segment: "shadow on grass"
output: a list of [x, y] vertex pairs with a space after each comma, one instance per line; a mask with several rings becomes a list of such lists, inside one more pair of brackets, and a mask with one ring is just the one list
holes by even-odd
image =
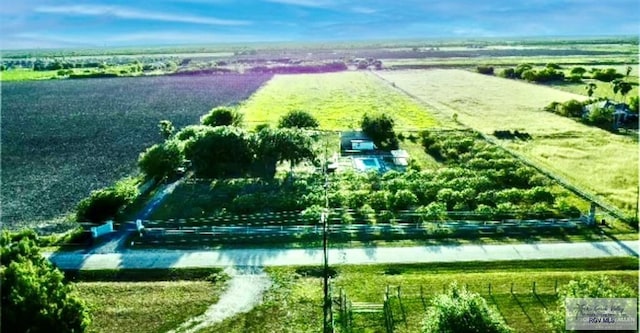
[[499, 304], [496, 300], [492, 292], [490, 295], [490, 298], [497, 310], [500, 315], [503, 319], [506, 324], [509, 325], [509, 323], [502, 310]]
[[519, 299], [516, 293], [513, 293], [511, 294], [513, 298], [519, 306], [531, 325], [534, 325], [534, 323], [532, 319], [526, 310], [524, 306], [520, 300]]

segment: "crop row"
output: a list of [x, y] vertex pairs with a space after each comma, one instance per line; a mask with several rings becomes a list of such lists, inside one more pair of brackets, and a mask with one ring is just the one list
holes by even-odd
[[2, 149], [2, 222], [10, 224], [52, 219], [68, 212], [92, 190], [110, 185], [116, 180], [135, 171], [138, 154], [147, 147], [161, 140], [157, 127], [160, 120], [168, 119], [178, 128], [197, 122], [199, 117], [215, 106], [241, 102], [272, 76], [264, 74], [238, 75], [176, 76], [4, 83], [2, 87]]

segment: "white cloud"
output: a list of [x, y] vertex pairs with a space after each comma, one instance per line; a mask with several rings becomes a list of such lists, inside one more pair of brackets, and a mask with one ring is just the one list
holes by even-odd
[[252, 22], [241, 20], [231, 20], [208, 17], [188, 15], [172, 14], [157, 12], [142, 11], [131, 8], [115, 6], [83, 5], [70, 5], [68, 6], [44, 6], [36, 7], [33, 11], [44, 13], [70, 15], [97, 16], [110, 16], [125, 19], [135, 19], [159, 21], [189, 23], [207, 25], [220, 25], [231, 26], [248, 25]]

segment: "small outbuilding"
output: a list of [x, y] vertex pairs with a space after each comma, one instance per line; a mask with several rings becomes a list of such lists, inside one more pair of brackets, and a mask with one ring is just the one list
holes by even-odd
[[364, 133], [360, 131], [347, 131], [341, 133], [341, 151], [344, 153], [355, 153], [370, 152], [376, 150], [377, 148], [374, 143], [373, 140]]
[[397, 166], [407, 166], [408, 164], [409, 155], [407, 151], [405, 150], [400, 149], [398, 150], [391, 150], [391, 154], [393, 159], [393, 163]]

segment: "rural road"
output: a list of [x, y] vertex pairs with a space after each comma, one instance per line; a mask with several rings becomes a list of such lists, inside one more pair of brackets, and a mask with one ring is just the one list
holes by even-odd
[[[329, 261], [330, 265], [349, 264], [418, 263], [441, 262], [552, 259], [593, 258], [631, 256], [638, 257], [638, 241], [605, 242], [555, 243], [495, 245], [453, 245], [406, 247], [373, 247], [340, 249], [336, 248], [329, 249]], [[251, 249], [188, 250], [125, 250], [119, 253], [88, 254], [77, 252], [48, 253], [44, 254], [60, 269], [83, 269], [87, 270], [129, 268], [141, 269], [150, 268], [228, 267], [302, 265], [322, 265], [322, 250], [318, 248], [310, 249], [279, 249], [271, 248], [265, 249], [253, 248]]]

